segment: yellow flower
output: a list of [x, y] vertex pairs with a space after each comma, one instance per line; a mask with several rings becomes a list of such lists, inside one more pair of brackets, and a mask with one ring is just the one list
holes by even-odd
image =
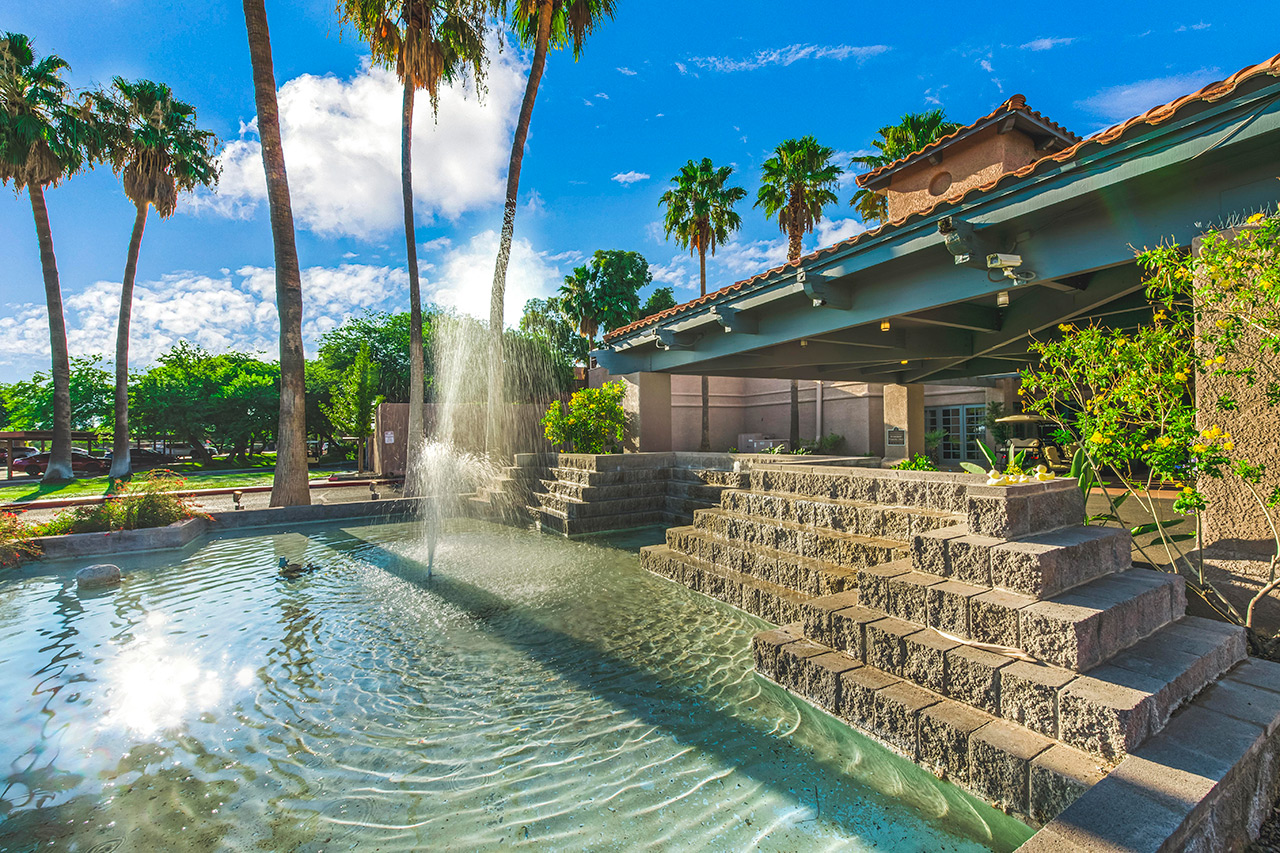
[[1095, 432], [1090, 438], [1091, 443], [1103, 443], [1105, 436], [1099, 431], [1095, 431]]
[[1252, 215], [1246, 220], [1248, 224], [1255, 224], [1261, 222], [1264, 218], [1264, 214], [1260, 212]]
[[1069, 325], [1065, 324], [1059, 324], [1058, 329], [1063, 332], [1070, 332], [1073, 328]]
[[1162, 447], [1167, 447], [1172, 443], [1172, 439], [1167, 436], [1162, 436], [1157, 439], [1156, 443]]
[[1182, 382], [1187, 380], [1188, 376], [1185, 372], [1179, 371], [1174, 374], [1175, 380]]
[[1214, 363], [1219, 364], [1223, 364], [1225, 361], [1225, 356], [1219, 355], [1213, 359]]
[[1158, 311], [1153, 316], [1153, 320], [1158, 322], [1166, 319], [1167, 316], [1165, 311]]
[[1207, 449], [1206, 445], [1202, 444], [1195, 444], [1192, 449], [1196, 453], [1204, 453]]
[[1019, 395], [1024, 395], [1025, 393], [1025, 389], [1021, 388], [1020, 387], [1017, 391], [1018, 396]]
[[1234, 449], [1234, 442], [1227, 440], [1222, 445], [1223, 450], [1230, 451]]
[[1181, 490], [1183, 494], [1192, 494], [1195, 490], [1191, 487], [1185, 487]]

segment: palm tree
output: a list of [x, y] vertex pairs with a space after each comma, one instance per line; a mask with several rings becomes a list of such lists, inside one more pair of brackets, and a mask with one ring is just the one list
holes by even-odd
[[588, 346], [592, 344], [599, 328], [598, 309], [592, 294], [590, 269], [586, 266], [579, 266], [573, 270], [572, 274], [565, 276], [564, 283], [559, 289], [558, 307], [565, 317], [574, 324], [577, 331], [586, 339]]
[[394, 69], [403, 86], [401, 125], [401, 169], [403, 210], [410, 297], [410, 379], [407, 459], [409, 471], [425, 437], [424, 412], [425, 364], [422, 327], [423, 323], [413, 206], [412, 171], [412, 137], [415, 94], [420, 88], [427, 91], [433, 110], [437, 107], [440, 87], [461, 78], [469, 67], [480, 92], [485, 62], [485, 36], [490, 5], [482, 0], [339, 0], [338, 10], [341, 21], [352, 24], [370, 47], [374, 63]]
[[280, 362], [281, 384], [279, 427], [277, 433], [277, 457], [270, 506], [310, 505], [306, 446], [305, 357], [302, 340], [302, 293], [290, 196], [280, 133], [279, 114], [268, 24], [263, 0], [242, 0], [252, 67], [255, 99], [268, 195], [275, 264], [276, 297], [280, 323]]
[[152, 205], [163, 220], [176, 211], [178, 193], [217, 183], [218, 170], [213, 158], [214, 134], [196, 128], [194, 107], [174, 99], [167, 85], [146, 80], [130, 82], [116, 76], [109, 92], [94, 94], [94, 100], [106, 139], [107, 156], [117, 174], [121, 174], [125, 193], [135, 206], [136, 212], [123, 279], [117, 337], [113, 451], [110, 478], [123, 478], [130, 474], [130, 435], [128, 413], [128, 357], [132, 298], [141, 243], [149, 209]]
[[101, 139], [87, 103], [76, 104], [61, 74], [70, 68], [63, 59], [51, 54], [37, 61], [29, 37], [18, 33], [5, 33], [0, 40], [0, 182], [7, 186], [11, 181], [17, 193], [26, 188], [30, 200], [39, 246], [49, 319], [53, 387], [53, 431], [51, 456], [42, 481], [52, 483], [74, 479], [71, 463], [71, 425], [70, 362], [59, 278], [44, 190], [77, 173], [101, 153]]
[[[716, 167], [708, 157], [698, 162], [690, 160], [671, 181], [674, 186], [663, 194], [659, 203], [667, 205], [664, 220], [665, 233], [669, 239], [674, 233], [678, 245], [698, 255], [700, 267], [700, 293], [706, 296], [706, 257], [709, 252], [714, 257], [716, 248], [741, 226], [741, 218], [732, 207], [746, 196], [746, 189], [726, 184], [734, 169], [730, 166]], [[704, 375], [701, 380], [702, 416], [700, 450], [709, 452], [709, 379]]]
[[503, 387], [503, 339], [506, 278], [513, 236], [523, 155], [533, 109], [549, 49], [556, 46], [559, 50], [571, 42], [575, 61], [580, 58], [586, 38], [607, 19], [613, 19], [616, 0], [515, 0], [512, 21], [517, 38], [526, 47], [532, 45], [534, 52], [513, 140], [509, 164], [503, 221], [491, 293], [490, 324], [489, 380], [485, 447], [492, 453], [501, 452], [503, 441], [499, 412]]
[[[944, 109], [939, 108], [918, 113], [906, 113], [898, 123], [880, 128], [876, 139], [871, 143], [880, 153], [853, 157], [850, 164], [871, 169], [876, 169], [913, 154], [938, 139], [959, 129], [963, 126], [946, 120]], [[887, 216], [887, 203], [884, 195], [865, 188], [854, 194], [850, 204], [856, 208], [864, 222], [875, 220], [883, 221]]]
[[[790, 139], [779, 144], [774, 153], [763, 165], [762, 183], [757, 195], [756, 207], [763, 207], [767, 218], [776, 218], [781, 231], [788, 235], [788, 260], [794, 262], [801, 258], [803, 234], [810, 233], [822, 218], [824, 207], [837, 201], [835, 189], [843, 172], [841, 167], [831, 162], [835, 150], [818, 144], [814, 136], [808, 135], [798, 139]], [[790, 383], [790, 443], [793, 450], [800, 446], [798, 382], [793, 378]]]

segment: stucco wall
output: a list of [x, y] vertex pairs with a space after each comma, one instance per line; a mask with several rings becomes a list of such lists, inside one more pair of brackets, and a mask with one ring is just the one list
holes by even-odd
[[[380, 476], [398, 476], [404, 473], [405, 453], [409, 408], [407, 403], [382, 403], [375, 414], [375, 430], [372, 439], [372, 467]], [[528, 404], [511, 404], [506, 407], [506, 436], [508, 445], [515, 452], [540, 452], [553, 450], [552, 445], [544, 439], [540, 420], [547, 408], [546, 404], [532, 403]], [[477, 452], [484, 450], [485, 432], [485, 406], [481, 404], [459, 406], [455, 412], [454, 442], [464, 450]], [[437, 406], [427, 403], [424, 407], [424, 421], [428, 436], [437, 428]], [[387, 441], [390, 432], [392, 441]]]
[[[943, 195], [960, 193], [993, 180], [1003, 174], [1033, 162], [1043, 156], [1035, 150], [1033, 139], [1016, 129], [1001, 135], [993, 126], [961, 142], [954, 143], [943, 151], [943, 158], [939, 164], [930, 163], [927, 158], [911, 165], [893, 176], [887, 190], [888, 215], [890, 219], [898, 219], [914, 211], [931, 207]], [[940, 189], [931, 185], [943, 173], [949, 174], [952, 180]]]

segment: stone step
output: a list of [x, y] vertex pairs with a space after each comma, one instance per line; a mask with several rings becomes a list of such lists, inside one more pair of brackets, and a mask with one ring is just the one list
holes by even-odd
[[558, 515], [573, 519], [580, 519], [625, 516], [637, 513], [647, 513], [664, 510], [666, 498], [663, 494], [640, 497], [590, 501], [580, 501], [549, 493], [535, 495], [539, 506]]
[[648, 481], [605, 486], [593, 486], [576, 482], [553, 479], [542, 480], [547, 493], [574, 501], [589, 502], [658, 496], [667, 496], [667, 483], [662, 481]]
[[665, 481], [669, 479], [672, 469], [668, 468], [643, 469], [643, 468], [602, 471], [580, 468], [558, 467], [549, 469], [546, 478], [590, 486], [608, 486], [642, 482]]
[[672, 471], [672, 480], [676, 482], [685, 482], [700, 483], [708, 486], [720, 488], [745, 488], [749, 482], [749, 477], [747, 473], [716, 469], [674, 467]]
[[704, 563], [756, 578], [807, 595], [824, 595], [842, 592], [856, 586], [859, 571], [759, 546], [748, 548], [693, 527], [670, 528], [667, 532], [667, 545], [675, 552]]
[[872, 504], [920, 507], [954, 513], [967, 512], [966, 493], [967, 486], [980, 480], [974, 475], [960, 475], [925, 472], [791, 465], [774, 467], [757, 463], [748, 474], [751, 491], [784, 493], [793, 496], [857, 501]]
[[709, 485], [697, 480], [673, 479], [667, 482], [667, 494], [672, 497], [702, 501], [718, 504], [726, 487], [718, 485]]
[[963, 519], [959, 514], [906, 506], [887, 506], [846, 499], [795, 496], [746, 490], [726, 490], [721, 497], [721, 508], [740, 514], [851, 533], [888, 538], [906, 542], [914, 535], [953, 526]]
[[1107, 759], [1117, 760], [1162, 727], [1170, 714], [1245, 655], [1243, 631], [1230, 625], [1186, 616], [1139, 641], [1087, 674], [1040, 662], [1032, 662], [953, 641], [928, 628], [890, 616], [867, 606], [857, 591], [812, 598], [803, 603], [803, 631], [806, 637], [894, 676]]
[[756, 635], [751, 643], [758, 673], [872, 735], [896, 751], [1011, 814], [1038, 825], [1049, 821], [1105, 776], [1109, 763], [1007, 720], [966, 705], [803, 637], [801, 626], [791, 625]]
[[918, 571], [976, 586], [1004, 589], [1035, 598], [1047, 598], [1107, 574], [1128, 569], [1131, 565], [1132, 538], [1127, 529], [1083, 525], [1030, 535], [1012, 541], [971, 534], [967, 525], [958, 525], [912, 535], [912, 566]]
[[1175, 574], [1138, 569], [1107, 575], [1049, 599], [1037, 599], [1005, 591], [979, 587], [913, 570], [913, 563], [903, 560], [869, 568], [860, 574], [859, 588], [863, 605], [890, 616], [970, 640], [1022, 650], [1036, 659], [1076, 671], [1087, 671], [1185, 613], [1185, 581]]
[[817, 528], [791, 522], [748, 516], [722, 509], [706, 509], [695, 512], [694, 527], [725, 540], [753, 548], [763, 548], [830, 563], [845, 568], [860, 568], [907, 556], [909, 548], [903, 542], [871, 536]]
[[749, 575], [716, 566], [674, 551], [664, 544], [640, 548], [640, 565], [649, 571], [776, 624], [788, 623], [800, 618], [802, 605], [810, 596]]
[[669, 516], [660, 510], [594, 517], [569, 517], [552, 509], [542, 506], [528, 506], [524, 508], [543, 531], [559, 534], [567, 537], [661, 525], [669, 523]]

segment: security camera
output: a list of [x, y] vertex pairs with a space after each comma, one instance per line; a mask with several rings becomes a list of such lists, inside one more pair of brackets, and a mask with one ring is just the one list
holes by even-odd
[[988, 269], [1013, 269], [1021, 266], [1023, 261], [1021, 256], [1014, 254], [993, 253], [987, 255], [986, 263]]

